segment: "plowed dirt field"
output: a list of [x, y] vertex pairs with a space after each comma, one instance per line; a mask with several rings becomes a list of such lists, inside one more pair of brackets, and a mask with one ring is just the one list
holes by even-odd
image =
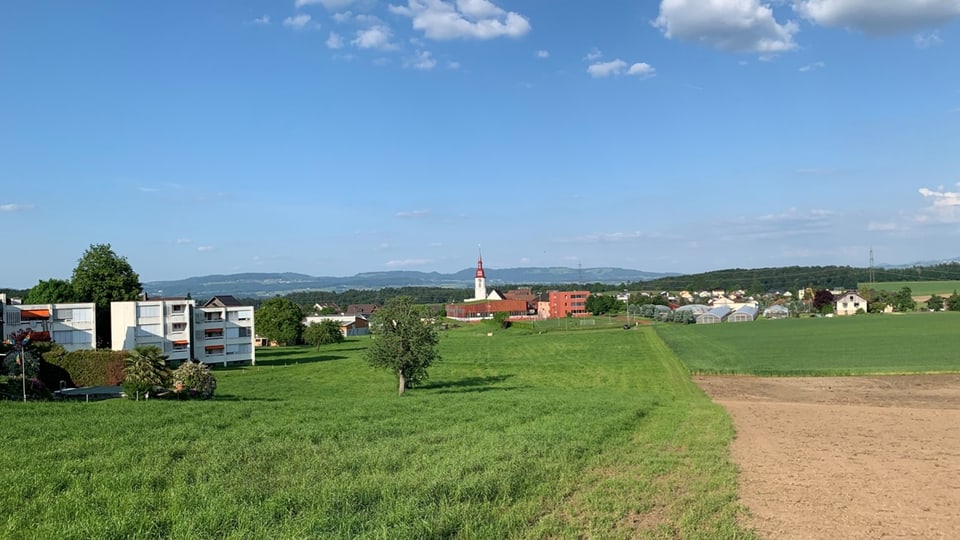
[[696, 376], [693, 380], [732, 415], [737, 434], [731, 451], [740, 469], [740, 496], [751, 515], [747, 524], [767, 539], [848, 538], [956, 538], [960, 531], [960, 375], [910, 375], [902, 376], [798, 378], [772, 378]]

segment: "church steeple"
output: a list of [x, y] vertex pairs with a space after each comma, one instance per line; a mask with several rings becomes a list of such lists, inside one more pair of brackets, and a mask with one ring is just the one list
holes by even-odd
[[485, 280], [485, 273], [483, 267], [482, 255], [478, 245], [478, 256], [477, 269], [475, 275], [475, 290], [474, 299], [478, 300], [485, 299], [487, 296]]

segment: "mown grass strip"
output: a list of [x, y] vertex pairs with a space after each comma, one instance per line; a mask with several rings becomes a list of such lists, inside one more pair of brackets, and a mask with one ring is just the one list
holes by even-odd
[[209, 402], [0, 403], [5, 428], [0, 432], [1, 536], [80, 538], [529, 538], [740, 537], [749, 534], [737, 528], [736, 474], [726, 455], [732, 432], [728, 417], [691, 383], [685, 369], [651, 330], [572, 332], [493, 331], [476, 325], [444, 333], [440, 343], [443, 357], [426, 385], [398, 399], [391, 374], [368, 368], [360, 357], [367, 341], [360, 339], [316, 352], [308, 348], [261, 351], [257, 366], [217, 370], [219, 397]]

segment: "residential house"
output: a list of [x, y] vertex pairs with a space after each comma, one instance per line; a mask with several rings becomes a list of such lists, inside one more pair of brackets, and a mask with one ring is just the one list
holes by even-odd
[[357, 316], [340, 316], [328, 315], [326, 316], [309, 316], [305, 318], [303, 322], [305, 326], [315, 323], [319, 324], [326, 320], [333, 320], [339, 324], [341, 332], [345, 337], [349, 337], [365, 335], [369, 334], [369, 321], [363, 317]]
[[231, 297], [215, 297], [201, 306], [197, 306], [195, 300], [183, 298], [164, 298], [149, 300], [111, 303], [111, 325], [112, 345], [114, 350], [130, 350], [143, 345], [158, 346], [173, 363], [193, 360], [208, 364], [248, 362], [255, 365], [254, 338], [254, 310], [252, 306], [244, 306]]
[[849, 315], [853, 315], [860, 311], [867, 312], [868, 308], [868, 302], [856, 291], [845, 291], [834, 297], [834, 314], [842, 316]]
[[8, 305], [4, 302], [0, 309], [0, 335], [5, 337], [12, 333], [24, 330], [30, 330], [34, 341], [51, 341], [60, 345], [67, 351], [71, 351], [96, 348], [96, 322], [95, 303], [69, 303], [35, 304], [28, 305], [13, 303]]

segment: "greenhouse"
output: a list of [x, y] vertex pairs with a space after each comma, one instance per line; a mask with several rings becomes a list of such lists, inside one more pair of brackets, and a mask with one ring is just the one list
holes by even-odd
[[722, 305], [714, 308], [707, 312], [696, 317], [696, 324], [714, 324], [724, 322], [733, 310], [728, 305]]
[[740, 308], [730, 315], [727, 322], [750, 322], [756, 320], [758, 309], [754, 306], [748, 305]]
[[789, 310], [785, 306], [779, 305], [774, 305], [769, 307], [763, 311], [763, 317], [767, 319], [783, 319], [789, 317]]

